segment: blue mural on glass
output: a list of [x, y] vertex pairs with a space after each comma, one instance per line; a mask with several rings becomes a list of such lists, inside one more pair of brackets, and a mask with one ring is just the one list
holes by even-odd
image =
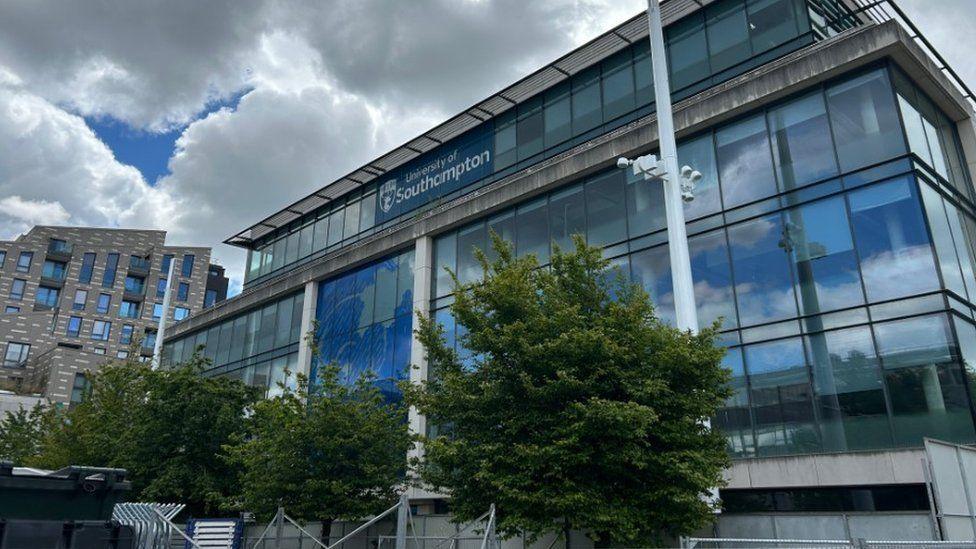
[[319, 364], [335, 362], [340, 368], [340, 382], [351, 385], [368, 372], [375, 376], [375, 384], [388, 398], [395, 399], [400, 397], [397, 381], [408, 379], [412, 330], [413, 278], [414, 254], [413, 250], [373, 263], [320, 283], [316, 308], [317, 330], [316, 335], [317, 351], [313, 359], [311, 378], [316, 379]]

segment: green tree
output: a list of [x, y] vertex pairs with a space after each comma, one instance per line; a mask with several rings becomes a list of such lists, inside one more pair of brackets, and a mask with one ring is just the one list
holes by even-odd
[[56, 413], [55, 409], [46, 409], [39, 404], [35, 404], [31, 409], [20, 407], [17, 411], [7, 412], [0, 420], [0, 459], [10, 461], [17, 465], [28, 465], [38, 456], [41, 450], [41, 442], [45, 433], [49, 430]]
[[303, 520], [322, 520], [328, 525], [339, 519], [356, 519], [380, 512], [395, 503], [406, 465], [406, 454], [412, 442], [406, 424], [406, 410], [401, 402], [387, 402], [367, 377], [350, 387], [339, 382], [339, 370], [334, 364], [321, 367], [317, 383], [310, 385], [300, 377], [296, 391], [282, 386], [283, 394], [256, 404], [246, 433], [226, 448], [230, 461], [240, 470], [241, 496], [237, 506], [251, 511], [268, 520], [280, 504], [292, 518]]
[[70, 465], [93, 465], [126, 468], [133, 485], [133, 499], [147, 501], [176, 501], [186, 503], [192, 514], [215, 514], [236, 489], [236, 473], [222, 456], [222, 448], [235, 435], [244, 431], [249, 408], [259, 399], [257, 389], [225, 377], [206, 377], [199, 374], [207, 361], [196, 354], [188, 362], [171, 369], [153, 371], [144, 364], [134, 361], [109, 363], [91, 376], [89, 392], [81, 403], [68, 411], [42, 442], [42, 453], [35, 461], [37, 465], [54, 468]]
[[416, 464], [422, 481], [451, 493], [452, 507], [459, 521], [474, 519], [495, 502], [499, 513], [498, 529], [508, 535], [522, 531], [535, 535], [574, 528], [613, 542], [640, 542], [665, 534], [686, 534], [706, 524], [713, 517], [706, 501], [711, 489], [722, 484], [721, 470], [729, 464], [723, 437], [703, 426], [727, 397], [728, 373], [720, 364], [724, 350], [715, 345], [716, 325], [693, 335], [660, 323], [646, 292], [612, 271], [600, 251], [575, 238], [575, 252], [554, 252], [550, 269], [539, 268], [534, 257], [515, 258], [505, 243], [493, 237], [497, 258], [491, 263], [479, 252], [484, 274], [483, 282], [457, 287], [451, 313], [468, 332], [460, 341], [475, 355], [476, 367], [469, 369], [445, 343], [440, 326], [430, 318], [422, 318], [417, 333], [427, 352], [431, 376], [423, 386], [406, 387], [407, 399], [434, 425], [447, 426], [447, 434], [425, 439], [426, 458]]

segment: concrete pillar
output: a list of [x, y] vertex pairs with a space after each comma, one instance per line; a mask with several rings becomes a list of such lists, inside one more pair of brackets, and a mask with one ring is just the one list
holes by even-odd
[[[424, 236], [416, 239], [415, 246], [414, 281], [413, 296], [413, 329], [419, 327], [419, 316], [428, 314], [429, 309], [433, 270], [433, 243], [431, 237]], [[420, 383], [427, 379], [427, 364], [425, 351], [414, 333], [411, 342], [411, 361], [410, 379], [411, 383]], [[426, 419], [412, 407], [409, 411], [409, 423], [411, 432], [423, 434], [426, 429]], [[411, 451], [411, 457], [421, 457], [423, 453], [422, 448]]]
[[968, 168], [970, 174], [976, 176], [976, 124], [972, 118], [968, 118], [956, 123], [965, 158], [963, 159], [964, 163]]
[[301, 322], [301, 338], [299, 342], [297, 373], [301, 373], [306, 376], [310, 375], [312, 355], [311, 341], [308, 336], [314, 328], [318, 287], [318, 283], [314, 281], [310, 281], [305, 284]]

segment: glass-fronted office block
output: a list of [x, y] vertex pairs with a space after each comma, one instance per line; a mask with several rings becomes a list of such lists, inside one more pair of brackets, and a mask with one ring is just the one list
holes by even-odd
[[[464, 135], [490, 133], [491, 175], [447, 196], [469, 192], [651, 113], [654, 99], [648, 41], [641, 40], [477, 126]], [[845, 5], [835, 0], [720, 0], [666, 27], [666, 42], [673, 99], [680, 100], [859, 23], [855, 17], [844, 18]], [[377, 184], [369, 184], [344, 196], [337, 197], [316, 211], [261, 239], [249, 253], [244, 284], [252, 284], [297, 263], [309, 260], [374, 233], [377, 227], [396, 222], [377, 213]], [[763, 158], [758, 148], [750, 160], [768, 165], [723, 164], [723, 170], [762, 170], [763, 179], [748, 190], [728, 188], [725, 207], [759, 194], [776, 191], [769, 164], [775, 161], [778, 167], [789, 172], [793, 165], [825, 151], [790, 147], [794, 156]], [[770, 122], [796, 145], [827, 122], [821, 115], [823, 96], [795, 106], [791, 110], [775, 114]], [[752, 140], [765, 135], [766, 121], [761, 117], [731, 128], [720, 136], [719, 152], [729, 159], [751, 149]], [[700, 214], [719, 211], [717, 190], [711, 197], [703, 195], [695, 207]], [[817, 173], [797, 173], [797, 177], [815, 177]], [[692, 147], [686, 154], [698, 154]], [[784, 178], [782, 185], [794, 184]]]
[[294, 388], [299, 344], [302, 338], [301, 329], [301, 317], [305, 292], [300, 292], [238, 315], [202, 330], [184, 335], [164, 345], [162, 363], [169, 365], [186, 362], [197, 351], [210, 362], [205, 375], [224, 375], [242, 380], [251, 385], [268, 388], [269, 394], [275, 394], [280, 391], [280, 383]]
[[314, 379], [319, 364], [334, 363], [340, 367], [341, 382], [352, 384], [367, 372], [374, 376], [376, 384], [389, 398], [397, 398], [400, 393], [395, 383], [408, 377], [412, 334], [412, 318], [414, 271], [414, 251], [410, 250], [354, 270], [319, 284], [316, 314], [317, 327], [311, 375]]
[[[704, 173], [694, 202], [685, 205], [699, 323], [719, 323], [734, 393], [712, 423], [726, 434], [732, 456], [746, 457], [919, 446], [925, 436], [960, 442], [975, 442], [972, 360], [976, 360], [976, 331], [970, 295], [976, 290], [971, 186], [952, 123], [894, 68], [881, 67], [837, 79], [679, 142], [679, 161]], [[613, 265], [648, 291], [662, 319], [673, 321], [674, 307], [661, 186], [634, 178], [626, 170], [610, 169], [435, 238], [432, 313], [445, 327], [447, 339], [465, 358], [463, 329], [452, 320], [448, 308], [454, 288], [444, 267], [452, 269], [463, 283], [476, 282], [482, 274], [473, 250], [486, 248], [491, 230], [510, 242], [518, 255], [533, 253], [545, 266], [554, 246], [568, 247], [572, 233], [583, 234], [589, 244], [601, 246]]]

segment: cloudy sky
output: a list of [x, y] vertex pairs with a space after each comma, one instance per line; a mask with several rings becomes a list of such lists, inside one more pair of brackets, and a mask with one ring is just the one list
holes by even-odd
[[[0, 0], [0, 239], [14, 238], [35, 223], [156, 228], [170, 231], [170, 243], [212, 246], [239, 289], [245, 252], [219, 244], [226, 237], [334, 179], [637, 13], [645, 0], [307, 0], [85, 0]], [[976, 0], [902, 0], [922, 29], [970, 82], [976, 82], [976, 56], [972, 56], [972, 40], [958, 30], [976, 28]]]

